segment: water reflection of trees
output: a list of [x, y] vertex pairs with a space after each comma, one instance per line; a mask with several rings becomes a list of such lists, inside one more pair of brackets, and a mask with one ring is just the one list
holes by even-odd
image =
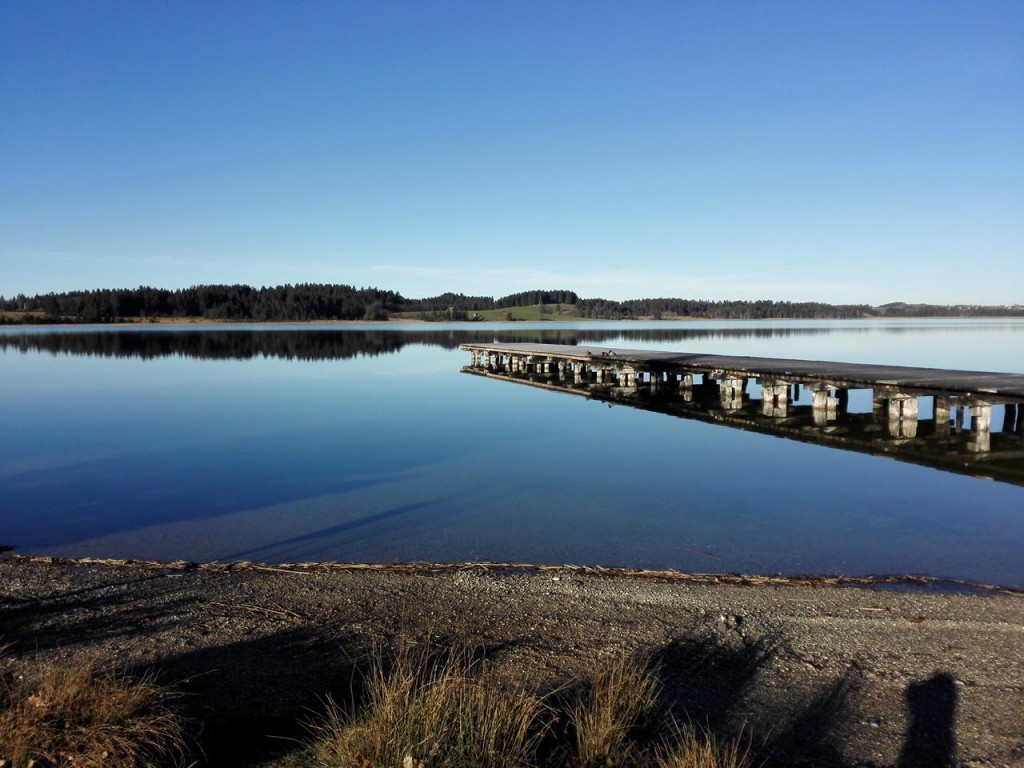
[[[455, 350], [462, 343], [527, 343], [586, 344], [616, 342], [649, 343], [753, 338], [767, 339], [826, 334], [833, 331], [827, 328], [765, 328], [564, 329], [446, 329], [442, 330], [330, 329], [135, 330], [90, 332], [65, 331], [0, 334], [0, 350], [57, 354], [151, 359], [165, 357], [237, 360], [271, 357], [298, 360], [342, 359], [395, 353], [408, 345], [431, 345]], [[869, 329], [843, 329], [863, 332]]]

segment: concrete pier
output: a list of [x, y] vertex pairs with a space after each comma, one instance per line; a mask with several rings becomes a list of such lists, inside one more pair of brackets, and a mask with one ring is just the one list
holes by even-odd
[[795, 389], [793, 400], [799, 399], [799, 388], [818, 382], [839, 389], [886, 387], [908, 394], [971, 396], [993, 395], [998, 402], [1024, 400], [1024, 374], [860, 364], [838, 362], [714, 355], [547, 344], [462, 344], [461, 349], [504, 361], [512, 357], [523, 357], [529, 362], [537, 361], [582, 363], [598, 367], [630, 367], [639, 371], [667, 374], [707, 374], [715, 378], [727, 377], [769, 379], [791, 382]]
[[[1024, 484], [1024, 375], [1017, 374], [691, 354], [562, 345], [496, 344], [462, 344], [470, 354], [470, 366], [463, 371], [662, 412], [760, 431], [805, 441], [825, 442], [872, 453], [898, 454], [899, 458], [969, 473], [980, 460], [986, 472]], [[870, 394], [869, 411], [850, 413], [850, 393], [854, 390], [869, 390], [857, 396], [860, 403]], [[810, 405], [799, 405], [802, 391], [810, 394]]]

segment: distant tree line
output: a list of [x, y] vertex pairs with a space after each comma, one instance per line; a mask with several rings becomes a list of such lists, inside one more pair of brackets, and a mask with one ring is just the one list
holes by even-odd
[[139, 319], [163, 317], [182, 318], [195, 317], [213, 320], [282, 321], [387, 319], [389, 313], [399, 308], [403, 299], [398, 293], [370, 288], [358, 289], [345, 285], [302, 284], [257, 289], [246, 285], [202, 285], [174, 291], [143, 286], [136, 289], [104, 289], [40, 295], [0, 300], [0, 310], [41, 312], [49, 318], [69, 318], [82, 322], [108, 322], [120, 319]]
[[524, 291], [499, 298], [448, 293], [421, 299], [409, 299], [394, 291], [335, 284], [301, 284], [255, 288], [245, 285], [201, 285], [175, 291], [144, 286], [134, 289], [103, 289], [7, 298], [0, 297], [0, 311], [30, 314], [19, 317], [0, 317], [0, 322], [56, 322], [95, 323], [162, 318], [199, 318], [208, 320], [265, 321], [385, 320], [395, 313], [415, 313], [426, 319], [471, 319], [482, 310], [542, 305], [573, 306], [577, 316], [602, 319], [684, 317], [719, 319], [909, 317], [1024, 315], [1024, 306], [1007, 307], [914, 305], [898, 303], [875, 307], [867, 305], [836, 305], [814, 302], [796, 303], [785, 301], [716, 301], [670, 298], [660, 298], [617, 301], [598, 298], [584, 299], [569, 290]]
[[668, 298], [656, 298], [624, 301], [611, 301], [603, 299], [585, 299], [577, 303], [577, 311], [582, 317], [629, 319], [640, 317], [659, 319], [668, 316], [695, 318], [733, 319], [804, 318], [816, 319], [857, 318], [869, 316], [873, 313], [871, 307], [866, 305], [833, 305], [821, 303], [797, 303], [765, 300], [751, 301], [714, 301]]

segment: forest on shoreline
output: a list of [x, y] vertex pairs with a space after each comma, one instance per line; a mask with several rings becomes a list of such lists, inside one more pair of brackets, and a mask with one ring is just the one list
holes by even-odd
[[538, 290], [515, 293], [498, 298], [450, 293], [419, 299], [407, 298], [395, 291], [372, 288], [357, 288], [342, 284], [291, 284], [281, 286], [256, 288], [246, 285], [201, 285], [175, 290], [142, 286], [134, 289], [103, 289], [0, 298], [0, 324], [141, 322], [178, 318], [199, 318], [212, 321], [258, 322], [425, 320], [503, 320], [524, 319], [515, 308], [538, 307], [537, 319], [591, 319], [614, 320], [695, 318], [703, 319], [846, 319], [876, 317], [937, 317], [1024, 316], [1024, 305], [1002, 306], [909, 304], [900, 302], [877, 306], [765, 300], [718, 300], [670, 298], [633, 299], [624, 301], [581, 297], [571, 290]]

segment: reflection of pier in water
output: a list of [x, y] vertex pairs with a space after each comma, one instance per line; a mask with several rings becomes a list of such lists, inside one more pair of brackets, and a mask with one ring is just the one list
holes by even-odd
[[[471, 353], [471, 363], [463, 372], [512, 381], [644, 409], [834, 447], [887, 456], [922, 465], [1024, 485], [1024, 375], [920, 368], [540, 344], [470, 344], [460, 346]], [[850, 391], [871, 390], [871, 410], [859, 413], [850, 410]], [[993, 429], [993, 418], [1002, 410], [1001, 430]], [[930, 406], [931, 418], [918, 417]]]

